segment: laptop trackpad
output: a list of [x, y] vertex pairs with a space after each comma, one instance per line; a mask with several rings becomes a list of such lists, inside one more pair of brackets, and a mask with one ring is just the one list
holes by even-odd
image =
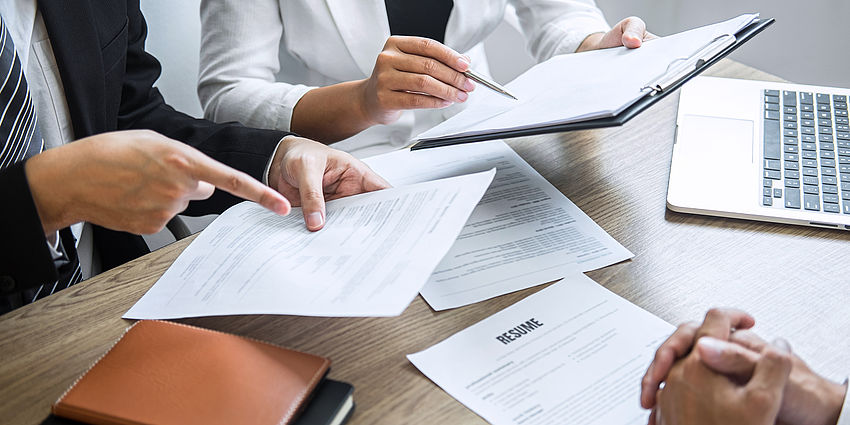
[[689, 157], [715, 169], [724, 169], [732, 163], [752, 163], [754, 159], [753, 147], [754, 135], [753, 131], [754, 126], [751, 120], [691, 115], [686, 115], [679, 120], [679, 132], [677, 140], [677, 148]]

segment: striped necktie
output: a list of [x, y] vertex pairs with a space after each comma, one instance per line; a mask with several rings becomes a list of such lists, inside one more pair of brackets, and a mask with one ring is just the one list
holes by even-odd
[[43, 140], [37, 127], [37, 118], [32, 100], [15, 47], [4, 20], [0, 15], [0, 47], [0, 74], [3, 78], [0, 90], [0, 139], [4, 142], [0, 152], [0, 170], [28, 157], [41, 152], [43, 148]]
[[[44, 143], [38, 127], [37, 116], [29, 88], [13, 41], [4, 19], [0, 15], [0, 170], [39, 153], [44, 149]], [[71, 230], [67, 228], [58, 233], [58, 252], [62, 255], [54, 260], [60, 276], [58, 281], [11, 295], [14, 299], [6, 300], [12, 308], [31, 302], [83, 280]]]

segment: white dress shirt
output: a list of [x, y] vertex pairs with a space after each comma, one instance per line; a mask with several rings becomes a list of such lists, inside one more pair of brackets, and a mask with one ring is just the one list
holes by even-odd
[[[62, 81], [45, 25], [38, 9], [36, 0], [0, 0], [0, 12], [3, 16], [15, 44], [34, 104], [38, 119], [38, 126], [45, 143], [45, 149], [53, 148], [72, 142], [74, 138], [72, 124]], [[77, 243], [77, 248], [84, 280], [100, 271], [100, 267], [94, 260], [91, 226], [86, 223], [78, 223], [70, 226]], [[55, 259], [62, 255], [57, 250], [59, 237], [57, 233], [48, 238], [48, 245]]]
[[[205, 111], [205, 117], [219, 122], [236, 121], [255, 127], [289, 130], [293, 109], [302, 96], [311, 89], [369, 77], [377, 57], [390, 34], [384, 0], [203, 0], [201, 6], [202, 36], [198, 93]], [[611, 29], [593, 0], [456, 0], [446, 28], [445, 45], [471, 56], [473, 68], [487, 75], [488, 70], [482, 42], [502, 21], [508, 4], [515, 8], [530, 51], [540, 62], [558, 54], [574, 52], [587, 35]], [[333, 146], [350, 152], [359, 157], [380, 153], [407, 144], [410, 138], [458, 112], [463, 103], [445, 109], [405, 111], [397, 122], [390, 125], [372, 127]]]

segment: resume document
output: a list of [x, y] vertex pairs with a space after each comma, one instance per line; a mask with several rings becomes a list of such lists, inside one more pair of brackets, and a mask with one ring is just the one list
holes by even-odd
[[229, 209], [208, 226], [183, 252], [159, 280], [123, 317], [134, 319], [166, 319], [186, 317], [243, 314], [284, 314], [314, 316], [391, 316], [400, 314], [416, 295], [455, 240], [495, 175], [495, 169], [479, 173], [367, 193], [327, 202], [325, 229], [313, 233], [306, 230], [300, 208], [294, 208], [288, 216], [281, 217], [251, 202], [244, 202]]
[[490, 423], [498, 425], [575, 425], [609, 424], [642, 425], [647, 423], [648, 412], [639, 407], [640, 381], [658, 346], [674, 329], [671, 325], [610, 292], [582, 274], [576, 274], [545, 289], [419, 353], [409, 355], [408, 359], [424, 374], [451, 395]]
[[[365, 159], [367, 164], [394, 185], [403, 185], [497, 168], [496, 177], [455, 242], [420, 292], [435, 311], [458, 307], [558, 279], [573, 273], [590, 271], [632, 258], [633, 254], [616, 241], [502, 141], [487, 142], [414, 151], [404, 150]], [[566, 164], [561, 172], [568, 174], [572, 171]]]

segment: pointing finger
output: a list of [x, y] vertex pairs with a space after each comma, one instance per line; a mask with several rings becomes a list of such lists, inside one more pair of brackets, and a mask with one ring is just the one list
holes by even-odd
[[290, 210], [290, 203], [279, 193], [243, 172], [231, 168], [195, 150], [195, 154], [192, 158], [192, 169], [193, 177], [199, 180], [207, 182], [236, 196], [255, 202], [276, 213], [283, 215], [288, 214]]

